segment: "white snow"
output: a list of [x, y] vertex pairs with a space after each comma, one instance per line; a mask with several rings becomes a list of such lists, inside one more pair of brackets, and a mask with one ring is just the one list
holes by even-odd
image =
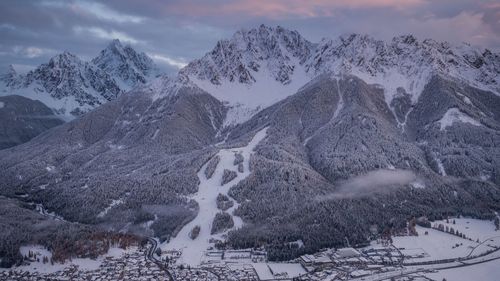
[[[500, 247], [500, 232], [495, 231], [495, 227], [492, 221], [464, 218], [449, 219], [447, 224], [445, 220], [433, 222], [432, 226], [441, 224], [448, 227], [465, 234], [467, 239], [431, 228], [416, 227], [419, 236], [399, 236], [393, 237], [393, 245], [400, 249], [404, 254], [413, 253], [423, 253], [424, 257], [410, 257], [405, 258], [405, 262], [412, 262], [431, 261], [480, 255], [496, 247]], [[428, 231], [428, 235], [423, 234]]]
[[125, 146], [123, 145], [118, 145], [111, 142], [108, 142], [106, 143], [109, 148], [113, 150], [121, 150], [125, 148]]
[[281, 275], [281, 276], [285, 275], [289, 278], [293, 278], [306, 273], [305, 269], [303, 268], [301, 264], [297, 263], [268, 263], [269, 268], [273, 271], [274, 275]]
[[457, 91], [458, 92], [454, 92], [460, 97], [461, 97], [464, 102], [465, 103], [469, 105], [472, 105], [472, 103], [470, 99], [461, 93]]
[[236, 104], [234, 105], [230, 105], [226, 114], [226, 118], [224, 120], [223, 127], [240, 124], [248, 120], [259, 111], [260, 111], [262, 107], [250, 108], [243, 104]]
[[199, 87], [212, 95], [219, 100], [227, 102], [230, 107], [232, 112], [228, 115], [225, 124], [236, 124], [244, 122], [253, 116], [258, 110], [269, 106], [289, 96], [294, 94], [311, 79], [307, 74], [303, 66], [295, 59], [290, 58], [295, 66], [290, 83], [284, 84], [274, 79], [273, 76], [265, 66], [257, 71], [251, 70], [251, 75], [255, 78], [256, 82], [249, 84], [227, 81], [229, 80], [222, 81], [221, 85], [214, 85], [208, 80], [201, 80], [191, 75], [190, 80]]
[[453, 123], [458, 122], [467, 123], [476, 126], [481, 126], [481, 123], [477, 121], [471, 117], [466, 114], [462, 112], [457, 108], [450, 108], [437, 123], [440, 125], [440, 130], [444, 130], [448, 127], [453, 125]]
[[[42, 215], [50, 218], [55, 220], [59, 220], [64, 221], [64, 219], [62, 216], [58, 215], [54, 212], [50, 212], [50, 213], [46, 210], [42, 204], [36, 204], [36, 211]], [[44, 185], [40, 186], [41, 189], [45, 189], [46, 186], [42, 186]]]
[[439, 171], [442, 176], [447, 176], [446, 172], [444, 168], [444, 166], [441, 160], [437, 157], [435, 157], [435, 159], [437, 163]]
[[[406, 250], [421, 250], [428, 254], [424, 258], [405, 259], [405, 261], [415, 262], [416, 261], [426, 261], [437, 260], [467, 256], [478, 243], [453, 235], [433, 229], [416, 226], [419, 236], [399, 236], [393, 237], [393, 245], [399, 248], [403, 248]], [[464, 244], [455, 248], [456, 244]], [[423, 234], [427, 231], [428, 235]]]
[[158, 129], [156, 129], [152, 137], [150, 138], [154, 140], [154, 138], [155, 140], [157, 136], [160, 131], [159, 127]]
[[109, 211], [110, 210], [114, 207], [118, 205], [122, 204], [125, 202], [121, 199], [117, 199], [119, 200], [112, 200], [112, 201], [108, 207], [107, 207], [96, 216], [99, 217], [104, 217]]
[[472, 105], [472, 103], [470, 99], [468, 97], [464, 96], [463, 97], [463, 101], [467, 104]]
[[303, 268], [301, 264], [297, 263], [251, 263], [260, 280], [281, 280], [279, 279], [289, 280], [298, 276], [306, 273], [305, 269]]
[[426, 187], [424, 182], [419, 179], [416, 180], [410, 183], [411, 186], [416, 189], [422, 189]]
[[494, 223], [492, 221], [482, 220], [467, 218], [453, 218], [448, 220], [450, 222], [446, 223], [446, 220], [436, 221], [435, 223], [442, 224], [446, 226], [452, 227], [465, 235], [475, 241], [478, 239], [481, 241], [497, 236], [500, 236], [500, 231], [496, 231]]
[[288, 280], [299, 276], [306, 273], [305, 269], [303, 268], [301, 264], [297, 263], [252, 263], [252, 265], [258, 275], [260, 280], [276, 280], [283, 279]]
[[[89, 111], [94, 108], [89, 105], [81, 105], [77, 102], [73, 96], [65, 97], [61, 99], [53, 98], [50, 94], [43, 91], [41, 85], [34, 83], [25, 88], [7, 89], [0, 93], [0, 95], [20, 95], [27, 98], [40, 101], [48, 107], [54, 110], [54, 111], [59, 118], [69, 121], [75, 118], [70, 112], [78, 108], [83, 111]], [[99, 100], [104, 103], [105, 101], [103, 97]]]
[[[200, 169], [197, 175], [200, 181], [198, 192], [190, 197], [198, 203], [199, 209], [197, 216], [190, 222], [184, 226], [174, 239], [161, 245], [162, 250], [178, 250], [182, 251], [182, 255], [178, 262], [195, 266], [199, 265], [203, 252], [214, 245], [208, 241], [212, 238], [223, 239], [223, 234], [210, 235], [212, 222], [216, 214], [220, 211], [216, 205], [216, 198], [219, 193], [227, 195], [229, 188], [244, 179], [250, 174], [249, 161], [254, 149], [261, 140], [265, 138], [267, 129], [266, 127], [255, 134], [251, 141], [245, 147], [226, 149], [221, 149], [217, 155], [221, 158], [214, 173], [210, 179], [206, 179], [205, 172], [208, 162]], [[230, 182], [223, 185], [220, 184], [224, 169], [232, 170], [237, 172], [237, 177]], [[244, 159], [243, 163], [244, 169], [244, 173], [239, 173], [234, 163], [234, 158], [235, 152], [241, 153]], [[234, 224], [234, 228], [240, 228], [243, 224], [242, 219], [232, 214], [238, 205], [235, 201], [233, 207], [226, 211], [233, 216]], [[198, 237], [193, 240], [189, 237], [189, 232], [196, 226], [200, 226], [200, 232]]]
[[0, 102], [0, 108], [4, 108], [5, 104], [4, 102]]
[[441, 270], [437, 272], [433, 273], [424, 273], [425, 276], [434, 280], [463, 281], [479, 280], [484, 281], [498, 281], [500, 274], [500, 261], [499, 259], [487, 262], [464, 267]]
[[430, 79], [432, 72], [431, 70], [419, 72], [417, 75], [409, 77], [409, 76], [401, 74], [400, 70], [394, 67], [390, 68], [385, 68], [383, 72], [378, 72], [374, 75], [366, 73], [358, 68], [352, 68], [351, 73], [369, 84], [377, 84], [384, 89], [384, 97], [388, 106], [397, 94], [397, 88], [401, 87], [404, 88], [411, 97], [412, 103], [416, 103], [416, 102]]
[[254, 263], [252, 265], [256, 272], [259, 277], [260, 280], [270, 280], [274, 278], [274, 277], [271, 271], [266, 263]]
[[194, 88], [194, 84], [185, 77], [179, 75], [178, 77], [171, 78], [165, 75], [154, 79], [143, 87], [144, 89], [149, 91], [151, 96], [151, 100], [154, 102], [162, 98], [169, 96], [174, 96], [178, 93], [181, 88], [185, 87], [190, 88]]
[[[86, 271], [90, 271], [98, 269], [105, 257], [118, 257], [128, 252], [136, 251], [138, 247], [130, 247], [125, 250], [117, 247], [111, 247], [106, 254], [96, 259], [84, 258], [72, 258], [71, 260], [64, 263], [57, 263], [51, 264], [50, 259], [53, 254], [44, 247], [40, 245], [29, 245], [20, 247], [20, 252], [23, 256], [27, 256], [30, 251], [37, 256], [33, 261], [11, 269], [33, 272], [46, 273], [52, 273], [61, 271], [74, 265], [78, 266], [79, 270]], [[49, 262], [44, 264], [43, 259], [44, 255], [48, 258]], [[0, 268], [0, 270], [12, 270], [7, 268], [5, 269]]]

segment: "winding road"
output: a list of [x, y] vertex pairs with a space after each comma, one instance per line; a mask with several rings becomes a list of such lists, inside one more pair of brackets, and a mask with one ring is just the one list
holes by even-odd
[[155, 252], [158, 248], [158, 243], [154, 238], [148, 237], [148, 241], [151, 245], [151, 246], [147, 252], [145, 258], [156, 264], [157, 266], [165, 272], [170, 281], [175, 281], [175, 279], [171, 273], [168, 268], [162, 261], [157, 259], [154, 255]]

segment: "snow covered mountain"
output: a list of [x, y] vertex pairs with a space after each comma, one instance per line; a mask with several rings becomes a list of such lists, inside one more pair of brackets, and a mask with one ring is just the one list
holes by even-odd
[[159, 70], [151, 59], [144, 53], [137, 53], [130, 45], [123, 46], [119, 40], [115, 39], [103, 50], [100, 53], [97, 57], [92, 60], [92, 63], [113, 77], [120, 87], [122, 89], [129, 89], [134, 86], [139, 84], [143, 84], [158, 76], [159, 74]]
[[48, 63], [43, 64], [24, 75], [17, 74], [11, 66], [0, 76], [1, 88], [0, 95], [16, 94], [32, 99], [41, 101], [61, 117], [68, 120], [80, 115], [96, 107], [114, 99], [122, 93], [137, 85], [146, 83], [156, 76], [158, 71], [152, 60], [143, 53], [137, 53], [129, 46], [123, 47], [118, 40], [115, 40], [91, 62], [87, 62], [68, 52], [61, 53], [50, 59]]
[[201, 88], [223, 101], [229, 102], [230, 109], [227, 124], [239, 123], [248, 119], [259, 110], [276, 102], [288, 96], [310, 80], [305, 71], [304, 65], [314, 49], [314, 45], [302, 37], [298, 32], [289, 30], [279, 27], [273, 28], [262, 25], [258, 28], [247, 30], [238, 30], [231, 39], [219, 41], [213, 50], [200, 59], [193, 61], [180, 71], [180, 75], [186, 75]]
[[221, 100], [229, 102], [231, 109], [228, 124], [244, 122], [257, 111], [295, 92], [307, 82], [323, 73], [331, 73], [337, 76], [352, 74], [361, 78], [368, 83], [379, 84], [384, 90], [386, 101], [389, 105], [395, 97], [405, 93], [409, 95], [411, 102], [415, 103], [426, 85], [434, 75], [440, 74], [460, 82], [500, 94], [500, 54], [485, 50], [480, 50], [467, 44], [456, 46], [431, 40], [420, 41], [411, 35], [395, 37], [390, 43], [378, 40], [366, 35], [353, 34], [342, 36], [336, 39], [324, 39], [315, 44], [308, 41], [297, 32], [278, 27], [270, 27], [262, 25], [260, 27], [236, 32], [231, 39], [219, 41], [213, 50], [203, 57], [188, 64], [180, 73], [186, 75], [200, 87]]
[[[22, 194], [21, 200], [38, 203], [69, 221], [125, 232], [141, 233], [175, 243], [165, 248], [182, 245], [197, 238], [190, 235], [198, 223], [200, 236], [194, 245], [217, 244], [237, 248], [265, 247], [271, 260], [289, 259], [327, 247], [343, 247], [346, 236], [352, 245], [365, 243], [385, 231], [405, 229], [409, 218], [425, 216], [431, 220], [453, 215], [492, 218], [500, 209], [500, 130], [499, 55], [487, 50], [481, 51], [466, 44], [457, 46], [404, 36], [385, 42], [361, 35], [348, 35], [314, 44], [307, 41], [296, 32], [280, 28], [261, 26], [255, 29], [238, 31], [231, 39], [219, 42], [214, 50], [181, 70], [177, 77], [161, 77], [123, 94], [75, 120], [57, 127], [24, 144], [0, 152], [0, 195], [11, 197]], [[102, 68], [71, 60], [76, 73], [84, 73], [86, 68], [107, 73]], [[119, 64], [109, 50], [104, 52], [113, 66]], [[301, 248], [290, 247], [290, 243], [301, 240]], [[207, 229], [210, 224], [223, 227], [214, 231]], [[3, 80], [16, 75], [14, 71], [8, 71]]]
[[458, 46], [453, 46], [445, 42], [438, 42], [429, 39], [421, 41], [410, 35], [401, 36], [393, 38], [391, 42], [377, 40], [367, 35], [351, 34], [334, 40], [324, 39], [317, 46], [306, 66], [309, 73], [315, 74], [329, 72], [337, 74], [354, 74], [369, 83], [380, 84], [385, 90], [386, 101], [390, 104], [400, 87], [412, 96], [412, 103], [416, 102], [424, 87], [434, 75], [439, 74], [470, 85], [500, 93], [500, 54], [495, 54], [488, 50], [480, 50], [464, 43]]

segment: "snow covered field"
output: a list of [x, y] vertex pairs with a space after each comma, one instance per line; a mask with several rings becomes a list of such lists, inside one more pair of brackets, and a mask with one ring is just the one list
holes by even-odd
[[500, 278], [500, 260], [496, 260], [488, 262], [465, 267], [441, 270], [435, 273], [428, 273], [424, 275], [427, 277], [439, 281], [446, 279], [448, 281], [471, 281], [475, 280], [482, 281], [498, 281]]
[[[40, 245], [29, 245], [20, 247], [20, 253], [24, 256], [29, 256], [31, 250], [33, 261], [28, 264], [24, 264], [14, 268], [14, 270], [43, 273], [52, 273], [61, 271], [72, 266], [78, 266], [78, 269], [84, 271], [89, 271], [98, 269], [106, 257], [118, 257], [126, 253], [137, 251], [137, 247], [130, 247], [125, 250], [115, 247], [110, 248], [106, 254], [96, 259], [84, 258], [72, 258], [71, 260], [61, 264], [56, 262], [51, 264], [50, 260], [53, 254], [44, 247]], [[0, 268], [0, 270], [8, 271], [10, 268]], [[43, 258], [46, 257], [48, 262], [43, 263]]]
[[500, 236], [500, 231], [496, 231], [494, 223], [491, 221], [482, 220], [466, 218], [457, 218], [453, 219], [449, 219], [447, 224], [446, 220], [438, 221], [434, 223], [440, 223], [446, 226], [451, 227], [460, 232], [463, 233], [468, 237], [475, 241], [478, 239], [481, 241], [497, 236]]
[[[493, 250], [493, 246], [500, 246], [500, 231], [495, 231], [495, 227], [492, 221], [463, 218], [458, 218], [454, 219], [449, 219], [448, 224], [445, 220], [433, 222], [432, 225], [437, 225], [441, 224], [447, 227], [466, 235], [467, 239], [438, 230], [417, 226], [418, 237], [412, 236], [398, 236], [393, 238], [393, 245], [399, 248], [405, 254], [412, 257], [405, 259], [405, 262], [414, 262], [429, 261], [463, 257], [482, 254], [489, 250]], [[424, 254], [420, 257], [417, 257], [419, 253]]]
[[[199, 207], [198, 215], [190, 222], [182, 228], [175, 238], [168, 242], [161, 245], [161, 250], [178, 250], [182, 251], [182, 255], [178, 261], [192, 266], [196, 266], [200, 264], [203, 252], [214, 245], [208, 240], [213, 239], [222, 239], [223, 234], [219, 234], [211, 235], [212, 222], [216, 214], [221, 211], [217, 208], [216, 199], [219, 193], [227, 195], [229, 188], [245, 178], [250, 174], [249, 163], [250, 156], [257, 145], [266, 135], [267, 127], [256, 133], [247, 146], [239, 148], [225, 149], [221, 149], [218, 154], [220, 160], [211, 178], [207, 179], [205, 172], [209, 162], [204, 165], [197, 174], [200, 181], [198, 192], [191, 197], [198, 203]], [[231, 215], [234, 221], [234, 228], [240, 228], [243, 224], [242, 219], [231, 214], [239, 206], [233, 199], [234, 205], [226, 211]], [[221, 185], [222, 176], [225, 169], [237, 172], [237, 177], [225, 184]], [[243, 172], [238, 172], [238, 166], [234, 165], [235, 153], [240, 153], [243, 157]], [[200, 226], [200, 234], [193, 240], [188, 235], [195, 226]]]
[[[403, 253], [410, 250], [417, 251], [422, 251], [427, 254], [421, 258], [408, 258], [404, 260], [410, 262], [428, 261], [446, 259], [458, 257], [466, 257], [478, 243], [471, 241], [446, 233], [434, 229], [430, 229], [417, 226], [418, 237], [412, 236], [398, 236], [393, 238], [393, 245], [400, 249], [404, 248]], [[424, 235], [425, 231], [427, 231], [429, 235]], [[456, 245], [460, 245], [457, 248]]]

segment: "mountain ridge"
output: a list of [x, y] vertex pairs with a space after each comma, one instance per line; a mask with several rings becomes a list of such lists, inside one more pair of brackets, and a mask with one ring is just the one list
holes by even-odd
[[[241, 108], [254, 113], [260, 109], [286, 97], [281, 87], [285, 87], [288, 93], [296, 91], [313, 78], [322, 73], [332, 73], [338, 76], [344, 74], [353, 74], [372, 84], [380, 84], [385, 90], [386, 101], [389, 105], [402, 89], [410, 96], [411, 103], [415, 103], [423, 89], [433, 75], [438, 74], [500, 94], [500, 54], [491, 52], [487, 49], [481, 50], [464, 43], [456, 46], [443, 42], [427, 39], [420, 41], [411, 35], [398, 36], [387, 42], [376, 39], [368, 35], [356, 34], [343, 35], [335, 39], [323, 39], [317, 43], [311, 43], [297, 32], [278, 27], [261, 26], [257, 28], [239, 30], [229, 39], [219, 41], [213, 50], [201, 58], [193, 61], [180, 70], [180, 74], [188, 76], [198, 86], [222, 100], [228, 101], [234, 108]], [[260, 92], [267, 88], [277, 93], [274, 97], [264, 96], [253, 97], [251, 91]], [[248, 120], [248, 116], [230, 124]], [[240, 96], [236, 96], [235, 91], [240, 92]]]
[[[333, 43], [326, 40], [303, 60], [291, 61], [306, 52], [294, 52], [281, 49], [282, 42], [295, 42], [292, 46], [310, 46], [300, 40], [280, 40], [294, 34], [281, 30], [279, 37], [269, 33], [271, 29], [264, 27], [235, 36], [252, 44], [222, 43], [214, 54], [223, 64], [219, 72], [218, 64], [198, 62], [184, 69], [175, 77], [162, 77], [132, 90], [72, 121], [45, 132], [27, 143], [0, 151], [0, 169], [5, 175], [0, 184], [0, 195], [37, 203], [68, 220], [108, 229], [158, 237], [163, 247], [200, 213], [199, 203], [193, 195], [199, 192], [205, 174], [201, 167], [221, 164], [229, 170], [218, 175], [249, 173], [245, 178], [227, 184], [227, 196], [235, 201], [230, 216], [241, 218], [241, 224], [224, 232], [213, 245], [240, 248], [265, 247], [270, 260], [287, 260], [328, 247], [343, 247], [346, 236], [353, 245], [367, 243], [386, 231], [406, 229], [409, 219], [424, 216], [432, 220], [461, 215], [479, 218], [493, 218], [500, 209], [500, 97], [496, 91], [476, 87], [476, 77], [484, 78], [484, 88], [496, 87], [497, 79], [488, 79], [496, 69], [498, 55], [485, 53], [478, 57], [489, 57], [481, 63], [474, 57], [462, 57], [458, 63], [448, 62], [451, 75], [458, 68], [471, 71], [471, 80], [450, 76], [442, 58], [456, 58], [445, 45], [437, 53], [435, 43], [418, 43], [410, 36], [401, 37], [389, 44], [360, 36], [346, 36]], [[237, 151], [248, 144], [259, 134], [259, 140], [246, 155], [244, 171], [238, 170], [242, 155]], [[404, 181], [384, 181], [386, 175], [398, 175], [402, 170], [406, 175]], [[211, 82], [214, 73], [222, 73], [233, 80], [219, 78], [220, 86]], [[414, 78], [425, 85], [412, 86], [411, 73], [428, 72]], [[380, 84], [372, 82], [398, 76], [402, 79]], [[251, 111], [240, 119], [234, 116], [244, 107]], [[191, 72], [193, 65], [214, 68], [207, 73], [201, 69]], [[275, 54], [279, 60], [269, 64], [264, 57]], [[259, 71], [249, 70], [247, 62], [255, 62]], [[290, 243], [299, 240], [304, 244], [299, 248], [290, 247]], [[407, 65], [416, 58], [425, 58], [416, 65]], [[223, 149], [228, 154], [221, 158], [214, 157]], [[213, 182], [225, 182], [223, 178], [213, 178]], [[445, 72], [429, 71], [435, 66]], [[251, 52], [244, 56], [238, 54], [241, 50]], [[359, 176], [369, 177], [359, 184]], [[226, 57], [226, 48], [234, 51]], [[484, 72], [487, 76], [473, 76]]]
[[17, 74], [12, 67], [0, 78], [4, 85], [1, 94], [6, 95], [16, 94], [40, 101], [52, 108], [62, 119], [70, 120], [99, 106], [113, 99], [132, 88], [146, 83], [156, 77], [159, 71], [151, 59], [145, 53], [138, 53], [129, 46], [123, 46], [119, 40], [115, 39], [96, 57], [89, 62], [81, 60], [78, 56], [66, 51], [56, 55], [47, 62], [30, 71], [26, 74]]

